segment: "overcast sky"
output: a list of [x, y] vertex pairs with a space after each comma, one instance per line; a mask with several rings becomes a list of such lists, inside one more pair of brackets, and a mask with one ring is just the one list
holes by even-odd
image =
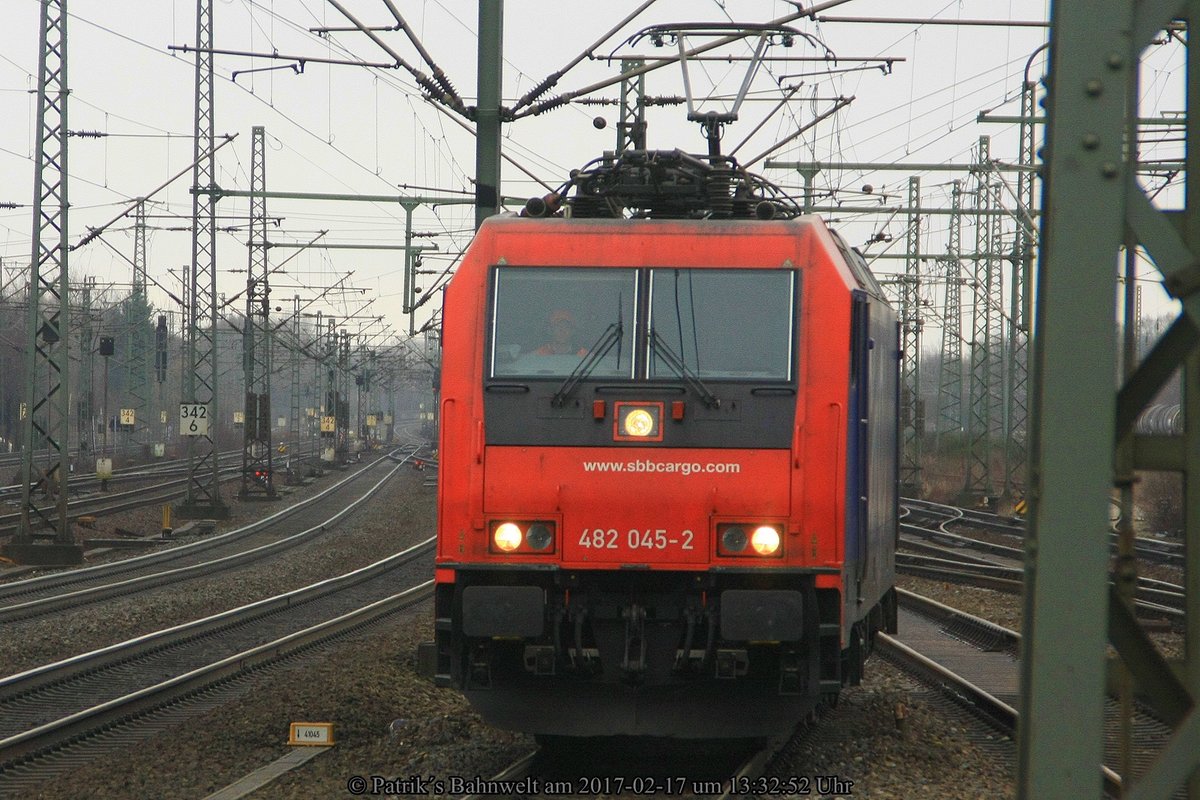
[[[771, 61], [757, 74], [739, 120], [725, 132], [726, 151], [744, 139], [791, 86], [801, 86], [737, 154], [744, 159], [760, 153], [844, 96], [854, 103], [777, 153], [779, 159], [970, 162], [980, 134], [993, 136], [992, 156], [1010, 162], [1018, 157], [1015, 125], [977, 123], [980, 110], [1015, 116], [1025, 63], [1048, 34], [1042, 27], [979, 27], [802, 20], [792, 24], [818, 41], [770, 48], [771, 57], [837, 55], [837, 63]], [[289, 68], [246, 73], [293, 62], [217, 56], [216, 131], [239, 137], [220, 152], [218, 182], [228, 188], [249, 189], [251, 126], [266, 126], [268, 189], [379, 194], [469, 192], [474, 163], [473, 139], [454, 118], [423, 98], [405, 71], [307, 63], [301, 75]], [[74, 242], [191, 163], [194, 59], [167, 49], [195, 42], [195, 0], [69, 0], [69, 129], [109, 135], [70, 138], [70, 242]], [[0, 0], [0, 202], [23, 206], [0, 210], [0, 254], [7, 274], [28, 264], [30, 249], [33, 140], [39, 0]], [[509, 106], [542, 78], [569, 63], [638, 6], [633, 0], [558, 3], [506, 1], [504, 95]], [[360, 33], [340, 33], [321, 39], [308, 28], [349, 24], [334, 6], [320, 0], [215, 0], [217, 48], [385, 62], [392, 58]], [[400, 331], [400, 251], [308, 250], [289, 262], [272, 290], [275, 300], [308, 298], [353, 270], [347, 284], [366, 292], [332, 297], [326, 313], [379, 315]], [[505, 126], [504, 151], [545, 184], [559, 185], [569, 171], [615, 145], [615, 106], [573, 104]], [[794, 12], [794, 4], [775, 0], [658, 0], [562, 79], [555, 93], [571, 91], [618, 74], [609, 54], [655, 56], [673, 49], [622, 43], [639, 28], [667, 22], [764, 22]], [[404, 212], [392, 204], [268, 201], [268, 214], [283, 217], [269, 235], [273, 242], [304, 242], [326, 229], [329, 243], [402, 243]], [[469, 105], [475, 94], [476, 2], [465, 0], [392, 0]], [[190, 257], [188, 174], [152, 198], [149, 278], [178, 292], [178, 272]], [[1043, 20], [1047, 3], [851, 0], [825, 12], [831, 16]], [[120, 223], [104, 238], [71, 253], [71, 277], [96, 276], [114, 298], [126, 293], [131, 268], [115, 250], [132, 257], [130, 224]], [[443, 270], [469, 240], [474, 212], [468, 204], [419, 209], [416, 227], [440, 248], [425, 264]], [[860, 188], [869, 182], [875, 194], [903, 200], [908, 174], [830, 171], [816, 181], [846, 203], [861, 204]], [[650, 109], [649, 146], [704, 151], [704, 140], [679, 106], [663, 106]], [[219, 290], [231, 295], [244, 288], [247, 257], [244, 227], [219, 237]], [[745, 63], [705, 62], [690, 68], [694, 93], [729, 95], [743, 79]], [[1171, 88], [1182, 48], [1165, 44], [1160, 66], [1142, 92], [1156, 111], [1182, 107]], [[841, 216], [850, 242], [861, 246], [877, 229], [903, 241], [904, 219]], [[389, 25], [394, 21], [383, 0], [341, 0], [364, 24]], [[681, 69], [671, 65], [648, 76], [647, 93], [657, 96], [683, 95]], [[545, 190], [516, 167], [505, 163], [503, 193], [522, 198]], [[948, 175], [923, 175], [923, 204], [949, 205]], [[379, 34], [406, 62], [431, 71], [402, 32]], [[945, 237], [945, 218], [928, 221], [926, 250], [940, 253]], [[218, 207], [231, 227], [248, 211], [245, 200], [225, 199]], [[766, 172], [774, 181], [798, 188], [795, 173]], [[863, 58], [896, 57], [889, 74]], [[166, 294], [153, 289], [151, 300], [162, 309], [175, 308]], [[619, 96], [615, 85], [590, 95], [611, 100]], [[743, 44], [717, 52], [744, 56], [752, 45]], [[281, 248], [270, 253], [274, 264], [295, 252]], [[602, 131], [591, 123], [599, 115], [610, 122]]]

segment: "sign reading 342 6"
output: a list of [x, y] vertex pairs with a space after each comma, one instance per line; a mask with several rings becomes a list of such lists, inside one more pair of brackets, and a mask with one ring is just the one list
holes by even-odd
[[180, 434], [186, 436], [207, 436], [209, 431], [209, 409], [207, 404], [182, 402], [179, 408]]

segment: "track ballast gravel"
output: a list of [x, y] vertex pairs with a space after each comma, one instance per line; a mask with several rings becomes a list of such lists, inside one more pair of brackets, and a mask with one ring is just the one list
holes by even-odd
[[[251, 795], [255, 798], [349, 798], [348, 781], [358, 775], [387, 791], [369, 796], [413, 796], [452, 776], [489, 779], [507, 764], [536, 748], [530, 737], [485, 726], [455, 692], [435, 688], [414, 672], [416, 643], [432, 637], [431, 610], [427, 604], [348, 640], [322, 649], [287, 667], [274, 670], [249, 683], [239, 700], [212, 711], [186, 727], [152, 737], [119, 758], [85, 765], [70, 777], [44, 784], [30, 798], [202, 798], [286, 754], [288, 724], [293, 721], [334, 722], [337, 746]], [[993, 735], [878, 657], [869, 662], [865, 684], [843, 692], [840, 703], [798, 734], [770, 766], [769, 776], [808, 778], [813, 797], [898, 798], [1012, 798], [1012, 742]], [[80, 652], [121, 632], [152, 630], [255, 600], [369, 563], [428, 536], [434, 529], [434, 489], [423, 486], [423, 474], [405, 470], [337, 531], [264, 566], [157, 593], [155, 597], [101, 604], [56, 621], [52, 629]], [[12, 656], [39, 651], [36, 639], [51, 633], [45, 628], [2, 645]], [[851, 794], [819, 794], [815, 779], [835, 776]], [[895, 721], [898, 706], [905, 710], [902, 728]]]

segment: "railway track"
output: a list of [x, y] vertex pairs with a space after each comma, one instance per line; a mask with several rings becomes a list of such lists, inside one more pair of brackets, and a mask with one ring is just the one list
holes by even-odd
[[[17, 621], [119, 596], [126, 596], [152, 588], [230, 569], [272, 556], [319, 536], [353, 508], [352, 500], [360, 483], [378, 468], [391, 464], [391, 470], [367, 492], [372, 494], [412, 458], [414, 450], [394, 459], [381, 459], [319, 493], [258, 521], [229, 532], [177, 547], [132, 558], [0, 585], [0, 623]], [[331, 504], [347, 505], [347, 509], [329, 519], [325, 509]]]
[[[122, 492], [100, 491], [100, 481], [92, 477], [71, 481], [70, 489], [74, 498], [68, 501], [68, 518], [73, 521], [85, 515], [108, 515], [178, 499], [184, 494], [188, 480], [187, 466], [181, 462], [169, 462], [152, 468], [142, 465], [127, 468], [113, 475], [109, 482], [140, 483], [152, 482], [152, 487], [142, 486]], [[241, 452], [226, 452], [219, 457], [219, 479], [223, 482], [241, 476]], [[12, 536], [16, 532], [21, 516], [19, 511], [0, 515], [0, 537]], [[0, 487], [0, 501], [12, 504], [19, 502], [23, 487], [19, 485]], [[56, 535], [48, 531], [35, 531], [31, 534], [33, 539], [51, 539]], [[44, 510], [47, 516], [54, 516], [53, 507], [47, 506]]]
[[[937, 688], [995, 730], [1009, 737], [1016, 736], [1020, 634], [900, 588], [900, 634], [895, 637], [879, 634], [877, 646], [882, 656], [927, 684]], [[1170, 737], [1171, 729], [1139, 705], [1133, 716], [1134, 744], [1132, 758], [1135, 775], [1145, 770]], [[1121, 794], [1121, 777], [1112, 768], [1118, 761], [1117, 739], [1119, 712], [1117, 700], [1110, 698], [1106, 704], [1106, 729], [1105, 765], [1101, 767], [1106, 795], [1116, 797]]]
[[[901, 551], [896, 554], [897, 569], [904, 573], [932, 579], [964, 583], [1010, 593], [1020, 593], [1024, 576], [1024, 552], [1021, 548], [946, 530], [947, 525], [962, 523], [966, 525], [994, 525], [996, 530], [1016, 536], [1006, 530], [1008, 523], [996, 516], [923, 501], [904, 500], [906, 506], [917, 511], [904, 515], [900, 525]], [[1186, 597], [1181, 584], [1138, 575], [1135, 600], [1140, 613], [1167, 617], [1176, 622], [1182, 622]], [[921, 523], [910, 520], [921, 516]]]
[[[212, 706], [214, 692], [235, 691], [237, 683], [256, 671], [303, 652], [332, 637], [342, 636], [429, 597], [433, 582], [426, 580], [433, 539], [428, 539], [400, 553], [353, 572], [288, 593], [31, 670], [0, 680], [0, 796], [21, 796], [29, 786], [74, 768], [79, 762], [127, 745], [163, 726]], [[397, 584], [411, 587], [396, 594]]]
[[[1025, 523], [1013, 519], [985, 512], [905, 497], [902, 501], [901, 525], [907, 524], [928, 529], [932, 526], [941, 533], [951, 536], [962, 534], [962, 538], [975, 538], [968, 535], [974, 531], [983, 531], [1011, 538], [1014, 544], [1019, 546], [1024, 537]], [[1182, 567], [1185, 562], [1185, 555], [1182, 543], [1153, 537], [1137, 536], [1134, 543], [1135, 553], [1142, 559], [1175, 567]], [[1112, 549], [1115, 553], [1117, 545], [1117, 535], [1114, 531], [1110, 536]], [[966, 529], [954, 532], [951, 527]]]
[[765, 775], [768, 765], [787, 741], [787, 736], [757, 744], [709, 742], [686, 743], [630, 742], [599, 743], [591, 739], [570, 745], [558, 744], [524, 754], [491, 778], [460, 782], [452, 778], [440, 780], [442, 790], [462, 800], [481, 800], [499, 795], [602, 796], [609, 798], [635, 798], [660, 795], [684, 797], [715, 797], [721, 800], [754, 795], [809, 794], [816, 789], [810, 778], [779, 779]]

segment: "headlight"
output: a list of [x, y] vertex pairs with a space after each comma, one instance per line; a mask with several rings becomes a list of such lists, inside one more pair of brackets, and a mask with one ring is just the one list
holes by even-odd
[[614, 404], [614, 441], [663, 442], [662, 418], [664, 406], [662, 402], [631, 402], [619, 401]]
[[490, 526], [491, 533], [489, 548], [492, 553], [517, 554], [531, 554], [546, 555], [555, 553], [555, 522], [546, 520], [534, 521], [493, 521]]
[[747, 542], [747, 536], [744, 528], [735, 525], [726, 528], [721, 536], [721, 542], [724, 550], [731, 553], [740, 553], [745, 549]]
[[751, 545], [755, 552], [764, 556], [773, 555], [779, 551], [781, 540], [778, 530], [771, 526], [764, 525], [756, 528], [751, 537]]
[[645, 437], [652, 433], [654, 426], [654, 420], [650, 413], [644, 409], [635, 409], [626, 416], [624, 421], [625, 433], [630, 436]]
[[553, 534], [549, 527], [541, 523], [534, 523], [529, 528], [526, 535], [526, 541], [529, 547], [539, 551], [547, 549], [553, 542]]
[[769, 523], [729, 522], [718, 524], [716, 529], [717, 543], [717, 556], [754, 557], [782, 557], [782, 525]]
[[520, 527], [513, 523], [507, 522], [499, 525], [494, 529], [493, 536], [493, 541], [498, 549], [505, 552], [513, 552], [520, 546], [523, 537]]

